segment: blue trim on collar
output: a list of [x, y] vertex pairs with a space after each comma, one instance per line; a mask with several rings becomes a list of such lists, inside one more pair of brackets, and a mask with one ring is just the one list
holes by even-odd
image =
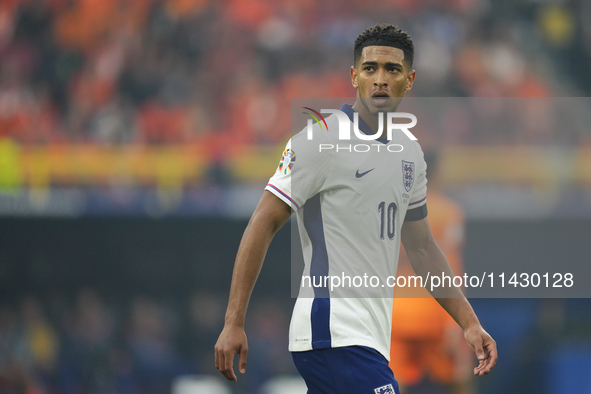
[[[352, 124], [354, 121], [354, 115], [355, 111], [353, 110], [351, 105], [345, 103], [341, 106], [340, 110], [346, 114], [349, 118]], [[360, 131], [367, 135], [372, 135], [376, 133], [365, 123], [363, 119], [359, 116], [359, 127]], [[376, 140], [386, 145], [390, 141], [385, 138], [379, 138]]]

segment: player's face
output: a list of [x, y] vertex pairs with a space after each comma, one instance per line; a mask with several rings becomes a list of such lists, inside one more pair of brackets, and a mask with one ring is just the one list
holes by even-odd
[[353, 86], [357, 89], [357, 96], [365, 107], [372, 115], [376, 116], [378, 112], [391, 112], [395, 111], [404, 93], [411, 89], [415, 78], [415, 73], [404, 59], [404, 52], [400, 49], [387, 46], [368, 46], [363, 49], [362, 54], [356, 65], [351, 67], [351, 78]]

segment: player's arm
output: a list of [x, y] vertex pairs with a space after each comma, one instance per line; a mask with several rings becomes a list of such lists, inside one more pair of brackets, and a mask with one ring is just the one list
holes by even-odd
[[215, 346], [215, 366], [226, 378], [232, 381], [238, 380], [233, 370], [233, 360], [235, 354], [239, 354], [239, 369], [241, 373], [245, 373], [248, 348], [244, 327], [245, 315], [252, 291], [259, 274], [267, 251], [272, 239], [277, 231], [284, 225], [291, 215], [291, 208], [269, 191], [265, 191], [243, 235], [238, 251], [234, 268], [228, 305], [225, 317], [225, 325]]
[[[459, 288], [434, 289], [431, 293], [439, 303], [454, 319], [464, 331], [464, 335], [468, 343], [474, 350], [480, 363], [474, 370], [474, 374], [482, 376], [490, 372], [496, 363], [497, 357], [496, 343], [482, 327], [470, 304]], [[404, 221], [401, 232], [401, 239], [410, 262], [416, 273], [425, 279], [429, 272], [431, 276], [443, 274], [452, 277], [453, 273], [446, 258], [436, 243], [431, 232], [427, 218], [414, 221]], [[431, 291], [426, 283], [427, 290]]]

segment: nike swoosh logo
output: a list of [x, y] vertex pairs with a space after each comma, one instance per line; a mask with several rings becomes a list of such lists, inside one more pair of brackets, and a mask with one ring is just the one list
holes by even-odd
[[375, 169], [376, 168], [373, 168], [365, 172], [361, 173], [360, 174], [358, 169], [356, 173], [356, 178], [360, 178], [367, 174]]

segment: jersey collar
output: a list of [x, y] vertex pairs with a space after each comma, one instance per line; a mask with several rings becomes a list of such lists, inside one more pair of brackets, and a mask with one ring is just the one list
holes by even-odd
[[[363, 120], [359, 115], [359, 127], [360, 131], [367, 135], [371, 135], [376, 134], [370, 128]], [[352, 124], [354, 120], [353, 115], [355, 112], [351, 106], [345, 103], [341, 106], [340, 110], [346, 114], [349, 118]], [[386, 144], [390, 141], [385, 138], [379, 138], [375, 140]]]

